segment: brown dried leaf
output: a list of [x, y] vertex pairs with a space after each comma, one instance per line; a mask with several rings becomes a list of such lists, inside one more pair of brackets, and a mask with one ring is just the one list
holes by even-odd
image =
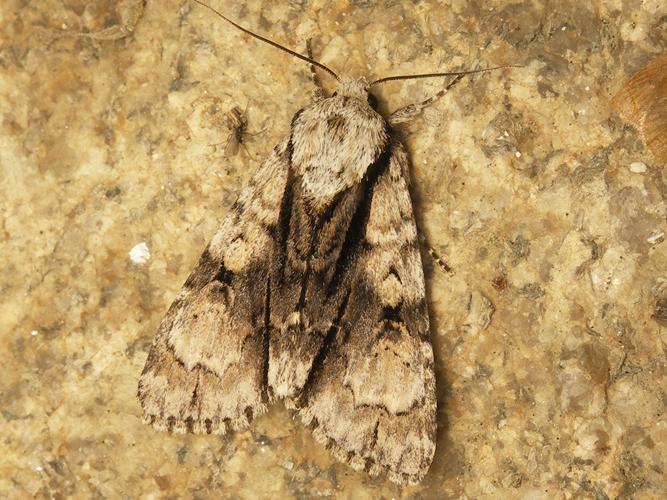
[[619, 92], [612, 98], [612, 104], [624, 120], [630, 123], [639, 130], [645, 143], [661, 165], [667, 164], [667, 53], [657, 58], [633, 76]]

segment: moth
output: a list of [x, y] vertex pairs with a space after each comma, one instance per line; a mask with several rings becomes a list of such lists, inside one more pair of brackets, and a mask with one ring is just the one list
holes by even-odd
[[[400, 109], [387, 119], [379, 114], [369, 88], [382, 82], [409, 77], [389, 77], [369, 83], [363, 78], [342, 78], [322, 64], [253, 33], [214, 11], [240, 30], [285, 51], [327, 72], [339, 82], [336, 91], [328, 97], [321, 88], [313, 102], [295, 114], [288, 134], [263, 161], [200, 258], [160, 324], [139, 382], [138, 393], [145, 421], [160, 431], [222, 434], [245, 428], [271, 404], [281, 399], [341, 461], [374, 475], [384, 472], [394, 483], [418, 483], [428, 471], [435, 452], [437, 406], [433, 354], [418, 233], [409, 192], [409, 167], [407, 153], [390, 126], [405, 121], [446, 91], [454, 82], [426, 102]], [[456, 74], [456, 82], [464, 72], [409, 76], [415, 78]]]

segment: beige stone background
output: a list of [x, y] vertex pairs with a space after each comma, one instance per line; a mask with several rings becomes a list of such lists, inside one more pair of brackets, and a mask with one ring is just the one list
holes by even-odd
[[[512, 64], [524, 66], [468, 77], [402, 132], [412, 157], [414, 205], [428, 238], [455, 270], [447, 276], [425, 258], [438, 379], [439, 427], [436, 456], [428, 477], [417, 487], [400, 487], [340, 465], [279, 405], [247, 430], [227, 437], [163, 435], [142, 424], [135, 386], [160, 318], [257, 162], [287, 133], [292, 114], [310, 101], [308, 66], [242, 34], [190, 1], [3, 0], [0, 10], [0, 350], [0, 496], [12, 498], [556, 498], [665, 498], [667, 494], [667, 320], [657, 305], [667, 299], [666, 176], [631, 128], [610, 108], [610, 98], [634, 72], [667, 49], [667, 6], [661, 0], [491, 2], [371, 1], [214, 2], [215, 6], [250, 28], [302, 51], [309, 36], [319, 59], [342, 73], [373, 76]], [[419, 100], [437, 91], [445, 80], [390, 83], [378, 89], [385, 111]], [[226, 159], [223, 147], [229, 133], [225, 115], [235, 104], [248, 111], [246, 148]], [[128, 251], [144, 241], [152, 254], [144, 265], [131, 261]]]

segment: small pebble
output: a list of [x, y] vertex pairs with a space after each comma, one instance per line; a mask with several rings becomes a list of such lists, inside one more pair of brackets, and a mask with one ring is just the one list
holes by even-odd
[[659, 233], [654, 233], [654, 234], [647, 238], [647, 242], [652, 245], [661, 241], [664, 237], [665, 233], [663, 232], [657, 232]]
[[149, 260], [151, 256], [149, 248], [145, 242], [141, 242], [133, 247], [129, 253], [129, 257], [133, 263], [141, 265], [145, 264]]
[[629, 167], [630, 171], [634, 173], [643, 173], [647, 171], [647, 167], [645, 163], [641, 162], [632, 162]]

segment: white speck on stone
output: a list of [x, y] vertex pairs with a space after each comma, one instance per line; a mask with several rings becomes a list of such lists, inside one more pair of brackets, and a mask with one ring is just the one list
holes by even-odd
[[561, 29], [561, 31], [564, 31], [568, 28], [566, 26], [562, 26]]
[[61, 26], [62, 30], [66, 30], [68, 29], [68, 25], [65, 23], [64, 22]]
[[291, 460], [287, 459], [283, 464], [283, 467], [288, 470], [292, 470], [294, 466], [294, 464]]
[[509, 137], [509, 133], [506, 131], [504, 131], [503, 134], [505, 137]]
[[33, 330], [30, 332], [31, 336], [36, 336], [40, 333], [37, 330]]
[[665, 233], [661, 231], [653, 234], [649, 237], [647, 238], [647, 242], [651, 244], [654, 244], [660, 241], [664, 238]]
[[587, 85], [585, 88], [586, 91], [590, 91], [590, 86]]
[[43, 471], [43, 467], [38, 465], [39, 466], [35, 466], [35, 470], [39, 472]]
[[593, 284], [594, 288], [603, 288], [606, 280], [602, 277], [601, 273], [595, 272], [591, 272], [591, 280]]
[[133, 247], [129, 252], [129, 256], [132, 262], [136, 264], [142, 265], [148, 262], [151, 256], [149, 248], [145, 242], [141, 242]]
[[520, 158], [522, 156], [521, 152], [517, 151], [515, 153], [515, 157], [518, 158]]
[[630, 171], [634, 173], [644, 173], [647, 171], [647, 167], [645, 163], [637, 161], [638, 162], [632, 162], [629, 167]]

